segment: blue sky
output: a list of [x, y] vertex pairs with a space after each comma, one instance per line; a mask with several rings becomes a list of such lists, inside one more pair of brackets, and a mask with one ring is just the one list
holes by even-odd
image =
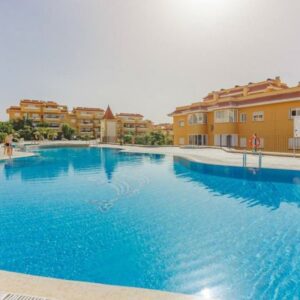
[[300, 1], [296, 0], [283, 1], [275, 0], [96, 0], [0, 0], [0, 119], [6, 119], [5, 109], [10, 105], [17, 104], [22, 98], [54, 100], [71, 107], [76, 106], [106, 107], [109, 103], [114, 112], [129, 112], [140, 113], [157, 122], [170, 120], [166, 115], [177, 106], [197, 101], [211, 91], [253, 81], [258, 81], [279, 75], [289, 84], [294, 85], [300, 81], [300, 20], [299, 15]]

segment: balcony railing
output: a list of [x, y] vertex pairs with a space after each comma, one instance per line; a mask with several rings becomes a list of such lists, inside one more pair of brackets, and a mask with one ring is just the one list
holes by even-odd
[[80, 122], [79, 125], [83, 127], [92, 127], [95, 125], [92, 123], [86, 123]]
[[46, 112], [52, 112], [50, 113], [54, 112], [59, 113], [60, 111], [60, 109], [56, 108], [43, 108], [43, 111]]

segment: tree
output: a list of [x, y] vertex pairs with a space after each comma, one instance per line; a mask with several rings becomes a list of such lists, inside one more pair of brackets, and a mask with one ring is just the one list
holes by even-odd
[[19, 129], [18, 132], [19, 136], [25, 140], [32, 140], [33, 138], [33, 130], [34, 132], [33, 128], [27, 125], [25, 125], [23, 129]]
[[26, 119], [25, 118], [21, 119], [13, 120], [11, 124], [12, 124], [14, 130], [17, 131], [24, 129], [25, 129], [25, 126], [32, 128], [34, 127], [33, 124], [33, 123], [30, 119]]
[[57, 131], [56, 131], [52, 129], [46, 129], [48, 130], [47, 134], [47, 138], [48, 140], [52, 140], [56, 139], [58, 135]]
[[74, 137], [75, 131], [74, 129], [67, 124], [63, 124], [62, 127], [62, 131], [63, 137], [69, 140], [70, 140]]
[[151, 132], [150, 135], [150, 145], [164, 145], [165, 143], [165, 138], [164, 134], [163, 134], [160, 132]]
[[0, 143], [3, 143], [7, 135], [10, 134], [14, 133], [13, 127], [11, 123], [9, 122], [0, 122]]
[[123, 142], [126, 144], [132, 144], [133, 138], [133, 134], [131, 133], [127, 133], [129, 134], [125, 134], [123, 137]]

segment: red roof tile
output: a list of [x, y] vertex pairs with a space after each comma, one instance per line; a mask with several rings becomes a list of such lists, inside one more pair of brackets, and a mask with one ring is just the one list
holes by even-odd
[[103, 119], [109, 120], [114, 119], [115, 119], [115, 118], [110, 108], [110, 106], [108, 106], [103, 117]]

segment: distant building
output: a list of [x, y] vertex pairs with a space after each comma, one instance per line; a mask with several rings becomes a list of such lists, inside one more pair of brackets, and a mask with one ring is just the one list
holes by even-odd
[[67, 106], [59, 104], [53, 101], [27, 100], [21, 100], [19, 106], [12, 106], [6, 110], [10, 120], [23, 119], [23, 118], [31, 120], [35, 126], [39, 123], [47, 123], [48, 127], [60, 132], [63, 124], [67, 124], [74, 128], [77, 135], [92, 138], [100, 138], [100, 122], [104, 114], [104, 110], [100, 108], [94, 108], [78, 107], [74, 108], [72, 112], [69, 112]]
[[153, 125], [153, 131], [158, 132], [160, 132], [166, 135], [174, 136], [173, 135], [173, 124], [169, 123], [159, 123], [161, 124], [157, 124]]
[[100, 130], [101, 126], [101, 119], [103, 118], [104, 114], [104, 110], [100, 108], [92, 108], [80, 107], [76, 107], [76, 109], [75, 107], [70, 115], [69, 113], [70, 119], [69, 125], [70, 124], [75, 123], [77, 133], [81, 136], [87, 136], [91, 138], [100, 138], [101, 134]]
[[35, 126], [40, 123], [47, 123], [48, 127], [49, 127], [60, 132], [63, 124], [67, 124], [73, 128], [76, 132], [78, 137], [98, 138], [105, 143], [116, 143], [120, 141], [124, 135], [131, 134], [135, 137], [141, 135], [151, 132], [153, 128], [152, 122], [144, 119], [143, 115], [132, 113], [121, 113], [114, 115], [108, 105], [106, 112], [100, 108], [76, 107], [71, 111], [68, 111], [68, 107], [64, 105], [61, 105], [53, 101], [27, 100], [21, 100], [19, 106], [12, 106], [6, 110], [10, 120], [23, 119], [23, 118], [31, 120]]
[[20, 106], [12, 106], [6, 110], [10, 120], [23, 119], [23, 118], [32, 120], [33, 124], [35, 124], [43, 122], [48, 124], [52, 129], [59, 130], [62, 124], [68, 121], [68, 110], [67, 106], [61, 105], [53, 101], [49, 101], [29, 100], [25, 99], [20, 101]]
[[134, 136], [144, 135], [152, 131], [152, 122], [148, 120], [144, 120], [144, 116], [140, 114], [130, 113], [118, 113], [120, 114], [116, 114], [116, 117], [118, 125], [118, 133], [117, 133], [119, 138], [123, 137], [125, 135], [131, 134]]
[[176, 108], [176, 110], [169, 115], [173, 117], [174, 145], [203, 145], [233, 147], [243, 149], [250, 148], [249, 140], [254, 133], [259, 137], [259, 142], [258, 147], [267, 151], [279, 151], [283, 152], [293, 150], [294, 146], [300, 150], [300, 141], [298, 137], [294, 145], [293, 118], [300, 115], [300, 85], [293, 87], [289, 87], [281, 81], [279, 76], [274, 79], [268, 79], [264, 81], [231, 88], [212, 92], [198, 102]]

